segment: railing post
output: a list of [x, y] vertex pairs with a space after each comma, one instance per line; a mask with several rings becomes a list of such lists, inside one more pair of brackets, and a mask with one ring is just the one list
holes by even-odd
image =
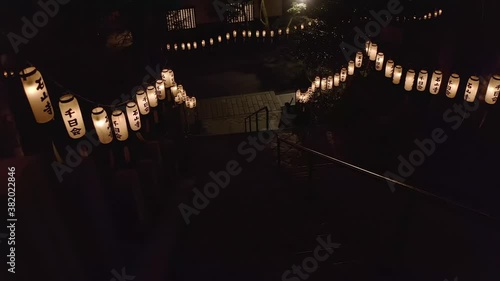
[[269, 110], [266, 106], [265, 111], [266, 109], [266, 130], [269, 130]]
[[259, 113], [258, 110], [255, 114], [256, 119], [255, 117], [256, 123], [256, 131], [259, 132], [258, 114]]
[[278, 167], [282, 166], [281, 165], [281, 153], [280, 146], [281, 146], [280, 142], [280, 138], [278, 135], [277, 140], [277, 159]]

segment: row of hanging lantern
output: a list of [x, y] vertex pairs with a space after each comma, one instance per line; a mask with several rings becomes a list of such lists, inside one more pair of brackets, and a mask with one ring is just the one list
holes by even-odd
[[[412, 69], [407, 69], [404, 82], [404, 89], [407, 91], [412, 91], [416, 85], [417, 91], [424, 92], [427, 88], [431, 94], [435, 95], [439, 93], [443, 79], [443, 73], [439, 70], [435, 70], [432, 74], [430, 80], [428, 70], [420, 70], [418, 74]], [[370, 60], [375, 62], [375, 70], [380, 71], [384, 70], [384, 53], [378, 52], [378, 48], [377, 44], [368, 41], [366, 44], [366, 52]], [[490, 79], [486, 92], [485, 98], [485, 102], [489, 104], [495, 104], [498, 98], [500, 91], [500, 75], [493, 75]], [[403, 67], [395, 64], [394, 60], [387, 60], [385, 64], [385, 77], [392, 79], [393, 84], [400, 84], [403, 73]], [[466, 87], [464, 95], [464, 100], [468, 102], [474, 102], [479, 89], [480, 80], [478, 76], [471, 76], [467, 81]], [[453, 98], [456, 96], [460, 82], [460, 76], [453, 72], [448, 79], [446, 90], [446, 97]]]
[[[128, 139], [129, 135], [129, 126], [131, 131], [138, 131], [142, 128], [141, 121], [141, 115], [149, 115], [150, 109], [158, 106], [160, 101], [165, 100], [167, 96], [167, 88], [170, 90], [177, 104], [181, 104], [185, 102], [187, 108], [196, 108], [196, 98], [187, 96], [183, 86], [175, 84], [174, 74], [172, 70], [168, 69], [163, 69], [161, 75], [162, 79], [155, 82], [155, 85], [149, 85], [141, 88], [136, 91], [135, 100], [126, 103], [125, 112], [119, 109], [114, 109], [111, 113], [111, 118], [104, 108], [100, 106], [94, 108], [91, 113], [91, 118], [99, 140], [102, 144], [109, 144], [113, 139], [113, 135], [119, 141], [124, 141]], [[46, 85], [40, 72], [35, 67], [31, 66], [20, 72], [22, 84], [29, 103], [37, 123], [42, 124], [47, 123], [54, 120], [54, 112], [51, 101], [49, 97]], [[59, 98], [59, 107], [62, 118], [70, 138], [74, 139], [78, 139], [84, 136], [87, 131], [80, 106], [75, 95], [67, 93]]]
[[[238, 38], [247, 39], [251, 39], [252, 37], [259, 38], [269, 38], [273, 39], [277, 36], [289, 35], [292, 30], [305, 29], [306, 25], [302, 23], [303, 24], [291, 26], [293, 28], [287, 27], [283, 29], [271, 30], [269, 32], [265, 30], [254, 30], [256, 31], [248, 30], [243, 30], [239, 33], [236, 29], [231, 33], [226, 33], [225, 36], [220, 35], [216, 37], [205, 40], [201, 40], [199, 44], [197, 41], [192, 42], [182, 43], [166, 44], [167, 51], [190, 50], [196, 50], [200, 45], [202, 49], [208, 46], [212, 46], [216, 44], [216, 42], [221, 43], [225, 40], [227, 42], [231, 41], [231, 39], [235, 40]], [[310, 20], [307, 25], [312, 27], [312, 23]]]

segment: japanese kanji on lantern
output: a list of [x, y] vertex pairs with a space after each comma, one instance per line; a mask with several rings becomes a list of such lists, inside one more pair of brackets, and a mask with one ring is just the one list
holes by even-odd
[[396, 65], [394, 70], [393, 79], [393, 84], [400, 84], [400, 81], [402, 76], [402, 72], [403, 70], [401, 65]]
[[314, 84], [315, 88], [320, 88], [321, 78], [318, 76], [316, 76], [314, 80]]
[[347, 69], [345, 68], [341, 68], [340, 76], [340, 80], [341, 82], [345, 82], [347, 78]]
[[460, 78], [458, 74], [454, 73], [450, 76], [447, 87], [446, 92], [446, 96], [450, 98], [454, 98], [456, 95], [460, 81]]
[[417, 84], [417, 90], [422, 92], [425, 91], [427, 85], [428, 75], [428, 74], [427, 70], [421, 70], [418, 75]]
[[51, 101], [48, 94], [47, 88], [40, 72], [34, 67], [28, 67], [20, 72], [20, 75], [24, 91], [28, 99], [30, 106], [35, 118], [36, 122], [41, 124], [49, 122], [54, 119], [54, 113]]
[[124, 141], [128, 139], [128, 130], [125, 115], [122, 110], [114, 110], [112, 114], [112, 122], [115, 135], [116, 139], [120, 141]]
[[394, 72], [394, 66], [395, 64], [393, 60], [388, 60], [386, 63], [385, 73], [385, 77], [390, 78], [391, 78]]
[[166, 97], [166, 92], [163, 80], [157, 80], [156, 82], [156, 86], [157, 96], [159, 100], [164, 100]]
[[92, 118], [95, 129], [98, 136], [99, 141], [103, 144], [109, 144], [113, 139], [112, 131], [110, 122], [106, 112], [103, 107], [97, 107], [92, 110]]
[[361, 52], [357, 52], [356, 55], [355, 64], [356, 68], [361, 68], [363, 60], [363, 53]]
[[500, 75], [495, 75], [490, 78], [485, 98], [486, 103], [490, 104], [494, 104], [496, 103], [500, 93]]
[[149, 114], [150, 111], [150, 107], [147, 95], [143, 89], [141, 89], [136, 92], [136, 101], [139, 108], [139, 110], [142, 115], [146, 115]]
[[354, 74], [355, 66], [355, 62], [351, 60], [350, 62], [349, 60], [348, 67], [348, 75], [352, 75]]
[[141, 123], [139, 109], [136, 103], [134, 102], [128, 102], [126, 106], [126, 111], [129, 124], [132, 131], [139, 131], [141, 128]]
[[415, 72], [413, 69], [409, 69], [406, 74], [404, 89], [407, 91], [411, 91], [413, 88], [413, 87], [415, 80]]
[[327, 90], [327, 78], [322, 78], [321, 81], [321, 89], [322, 91]]
[[333, 76], [328, 76], [327, 79], [327, 89], [329, 90], [333, 88], [333, 78], [334, 80]]
[[158, 99], [155, 87], [150, 85], [146, 89], [147, 94], [150, 107], [154, 107], [153, 108], [158, 106]]
[[438, 94], [442, 83], [443, 75], [442, 71], [438, 70], [435, 70], [432, 76], [429, 88], [430, 93], [435, 95]]
[[384, 54], [380, 52], [376, 55], [375, 65], [375, 69], [378, 71], [381, 71], [383, 68], [384, 58]]
[[161, 77], [165, 84], [165, 87], [171, 87], [174, 82], [175, 82], [173, 70], [167, 69], [163, 69], [161, 73]]
[[63, 121], [69, 135], [73, 139], [78, 139], [82, 137], [86, 134], [86, 130], [84, 122], [80, 108], [77, 99], [71, 94], [67, 94], [60, 97], [59, 102], [59, 106]]
[[471, 76], [468, 81], [466, 87], [464, 96], [464, 100], [468, 102], [474, 102], [478, 90], [479, 84], [479, 77], [475, 76]]

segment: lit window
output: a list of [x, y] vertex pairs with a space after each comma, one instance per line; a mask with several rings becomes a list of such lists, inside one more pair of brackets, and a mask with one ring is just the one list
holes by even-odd
[[227, 22], [232, 23], [236, 23], [249, 21], [253, 21], [254, 19], [254, 8], [253, 1], [249, 1], [251, 2], [241, 3], [234, 3], [228, 4], [233, 7], [227, 11], [226, 18]]
[[196, 24], [195, 9], [193, 8], [189, 8], [187, 9], [183, 9], [174, 11], [170, 11], [166, 13], [167, 27], [168, 31], [174, 30], [178, 30], [196, 28]]

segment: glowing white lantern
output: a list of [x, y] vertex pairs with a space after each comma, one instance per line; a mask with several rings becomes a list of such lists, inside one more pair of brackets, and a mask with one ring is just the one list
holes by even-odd
[[77, 99], [71, 94], [66, 94], [59, 99], [59, 106], [62, 117], [66, 128], [69, 135], [72, 139], [78, 139], [86, 134], [86, 130], [84, 122], [80, 108]]
[[370, 52], [371, 42], [372, 41], [366, 41], [365, 44], [365, 52], [368, 56]]
[[24, 90], [35, 118], [36, 122], [41, 124], [49, 122], [54, 119], [54, 113], [51, 101], [50, 100], [45, 82], [44, 81], [40, 72], [34, 67], [28, 67], [20, 72], [21, 79]]
[[252, 35], [252, 31], [249, 30], [247, 33], [247, 35], [250, 39]]
[[316, 88], [320, 88], [320, 86], [321, 78], [318, 76], [316, 76], [314, 82]]
[[105, 110], [101, 107], [97, 107], [92, 110], [92, 118], [93, 122], [99, 141], [103, 144], [109, 144], [113, 139], [111, 127], [109, 119]]
[[340, 80], [341, 82], [345, 82], [347, 77], [347, 69], [345, 68], [341, 68], [340, 76]]
[[424, 15], [424, 20], [428, 19], [427, 18], [427, 15]]
[[448, 83], [446, 91], [446, 96], [450, 98], [454, 98], [456, 96], [457, 90], [459, 86], [460, 80], [460, 78], [458, 74], [455, 73], [451, 75], [448, 81]]
[[431, 80], [429, 88], [429, 91], [430, 93], [435, 95], [439, 93], [440, 88], [442, 81], [443, 75], [442, 71], [438, 70], [435, 70], [433, 73]]
[[213, 45], [214, 43], [214, 42], [213, 38], [210, 38], [209, 41], [210, 45]]
[[393, 79], [393, 84], [400, 84], [401, 76], [402, 78], [402, 73], [403, 71], [402, 66], [398, 65], [396, 65], [394, 70]]
[[418, 75], [417, 84], [417, 90], [422, 92], [425, 91], [425, 90], [427, 86], [428, 74], [427, 70], [421, 70]]
[[157, 80], [156, 83], [156, 88], [157, 96], [159, 100], [164, 100], [166, 97], [166, 92], [163, 80]]
[[174, 50], [177, 51], [178, 50], [178, 46], [175, 42], [174, 46]]
[[278, 29], [278, 35], [282, 35], [282, 29]]
[[193, 48], [196, 49], [197, 49], [197, 42], [193, 42]]
[[489, 104], [494, 104], [496, 103], [500, 93], [500, 75], [494, 75], [490, 79], [485, 98], [485, 102]]
[[242, 32], [242, 35], [245, 39], [246, 35], [246, 31], [244, 29]]
[[303, 31], [304, 28], [304, 24], [301, 24], [300, 27]]
[[191, 50], [191, 43], [187, 43], [187, 49], [190, 50]]
[[285, 30], [287, 35], [289, 35], [290, 30], [288, 26], [286, 29], [287, 30]]
[[381, 71], [383, 68], [384, 58], [384, 54], [380, 52], [380, 53], [377, 54], [376, 59], [375, 68], [377, 71]]
[[443, 15], [442, 14], [443, 11], [441, 9], [438, 11], [439, 15]]
[[413, 87], [415, 80], [415, 72], [413, 69], [409, 69], [406, 74], [405, 83], [404, 89], [407, 91], [411, 91], [413, 88]]
[[308, 24], [310, 26], [312, 26], [312, 21], [309, 21]]
[[370, 61], [375, 61], [376, 59], [378, 47], [377, 44], [372, 43], [369, 49], [369, 57]]
[[363, 53], [361, 52], [357, 52], [356, 55], [356, 60], [355, 65], [357, 68], [361, 68], [363, 60]]
[[464, 96], [464, 100], [468, 102], [474, 102], [478, 90], [479, 84], [479, 77], [475, 76], [471, 76], [468, 81], [466, 87], [465, 93]]
[[429, 20], [430, 19], [432, 18], [432, 14], [429, 12], [427, 16]]
[[386, 62], [385, 73], [385, 77], [390, 78], [392, 77], [394, 70], [394, 66], [395, 64], [393, 60], [389, 60]]
[[116, 139], [120, 141], [124, 141], [128, 139], [128, 131], [126, 119], [125, 114], [120, 110], [114, 110], [112, 114], [112, 122], [115, 134]]
[[201, 41], [202, 47], [205, 47], [206, 45], [206, 41], [204, 40]]
[[170, 51], [171, 47], [170, 44], [168, 44], [166, 45], [167, 51]]
[[230, 40], [230, 33], [226, 33], [226, 40]]
[[218, 38], [218, 42], [221, 43], [222, 42], [222, 38], [219, 34]]
[[270, 33], [271, 38], [275, 37], [274, 36], [274, 30], [271, 30]]
[[321, 81], [321, 90], [323, 90], [323, 91], [327, 89], [327, 78], [322, 78]]
[[435, 11], [434, 13], [434, 17], [437, 17], [438, 15], [438, 11]]
[[266, 33], [267, 34], [265, 29], [264, 31], [263, 29], [262, 33], [262, 37], [266, 37]]
[[132, 131], [137, 131], [141, 129], [141, 123], [139, 109], [136, 103], [134, 102], [128, 102], [126, 106], [126, 110], [129, 124]]
[[335, 73], [334, 76], [334, 86], [339, 86], [340, 84], [340, 75], [339, 73]]
[[136, 98], [137, 104], [142, 115], [146, 115], [149, 114], [150, 110], [150, 106], [149, 103], [148, 98], [144, 90], [141, 89], [136, 92]]
[[329, 90], [333, 88], [333, 80], [334, 80], [333, 76], [328, 76], [327, 81], [327, 89]]
[[181, 49], [184, 50], [185, 50], [186, 46], [185, 43], [182, 43], [181, 45]]
[[349, 60], [348, 67], [348, 75], [352, 75], [354, 74], [355, 66], [355, 62], [351, 60], [350, 62]]
[[174, 75], [173, 70], [167, 69], [163, 69], [161, 73], [161, 77], [164, 82], [165, 86], [166, 87], [170, 87], [175, 83], [175, 79]]
[[173, 97], [175, 98], [177, 96], [178, 92], [178, 87], [176, 83], [173, 83], [175, 84], [171, 86], [173, 87], [170, 87], [171, 92]]
[[233, 32], [233, 37], [236, 38], [237, 36], [237, 32], [235, 29]]
[[256, 36], [258, 39], [260, 35], [260, 31], [258, 30], [257, 30], [255, 36], [256, 34]]
[[158, 99], [155, 87], [153, 86], [148, 86], [146, 90], [150, 107], [154, 107], [153, 108], [158, 106]]

